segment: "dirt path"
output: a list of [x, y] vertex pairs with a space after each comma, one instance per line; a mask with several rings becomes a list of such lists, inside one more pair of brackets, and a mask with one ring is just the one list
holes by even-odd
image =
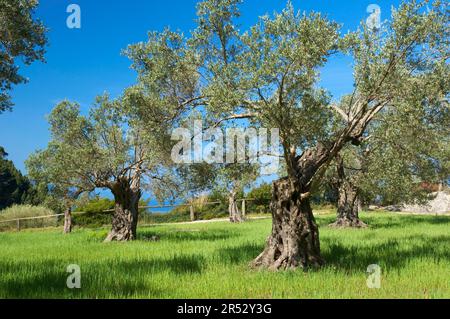
[[[209, 223], [221, 222], [225, 222], [229, 221], [229, 218], [216, 218], [218, 219], [202, 220], [193, 221], [185, 222], [165, 223], [152, 224], [148, 224], [138, 225], [141, 227], [158, 226], [179, 225], [191, 225]], [[269, 219], [272, 217], [268, 216], [262, 216], [258, 217], [250, 217], [246, 219], [248, 220], [256, 220]]]
[[[138, 226], [142, 226], [141, 227], [165, 225], [184, 225], [209, 223], [220, 222], [225, 222], [229, 221], [229, 218], [218, 218], [214, 219], [206, 220], [202, 220], [183, 222], [166, 223], [150, 224], [142, 224]], [[273, 218], [269, 215], [265, 215], [263, 216], [259, 216], [247, 217], [247, 220], [258, 220], [269, 219]], [[327, 210], [323, 210], [323, 211], [320, 210], [314, 213], [315, 216], [326, 215], [331, 215], [335, 213], [332, 213]]]

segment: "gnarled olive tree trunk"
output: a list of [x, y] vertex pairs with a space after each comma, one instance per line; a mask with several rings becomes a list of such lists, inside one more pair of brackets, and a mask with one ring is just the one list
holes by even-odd
[[[265, 249], [251, 264], [255, 267], [261, 267], [273, 270], [316, 267], [325, 263], [320, 253], [319, 231], [312, 212], [309, 198], [311, 193], [313, 181], [320, 179], [318, 176], [325, 165], [335, 158], [344, 146], [350, 142], [355, 145], [360, 145], [364, 138], [362, 136], [367, 125], [376, 113], [382, 108], [383, 104], [379, 103], [374, 107], [360, 113], [348, 120], [347, 126], [336, 136], [335, 140], [324, 143], [319, 143], [314, 147], [305, 150], [300, 156], [296, 156], [296, 149], [282, 140], [288, 176], [273, 183], [271, 204], [272, 220], [272, 232], [267, 241]], [[363, 110], [368, 106], [361, 103], [359, 108]]]
[[337, 180], [338, 196], [337, 219], [335, 223], [331, 224], [330, 227], [341, 228], [353, 227], [356, 228], [364, 228], [368, 226], [359, 219], [359, 214], [361, 203], [357, 188], [354, 184], [350, 176], [346, 175], [343, 159], [339, 157], [336, 158], [338, 176]]
[[66, 234], [70, 233], [72, 229], [72, 219], [71, 208], [67, 208], [64, 213], [64, 228], [63, 233]]
[[229, 204], [228, 208], [230, 220], [233, 223], [239, 223], [244, 221], [244, 218], [239, 210], [237, 203], [236, 197], [238, 192], [232, 191], [229, 194]]
[[343, 228], [351, 227], [356, 228], [364, 228], [368, 225], [359, 219], [359, 213], [361, 204], [359, 198], [357, 189], [349, 183], [344, 183], [339, 189], [338, 205], [337, 212], [337, 218], [336, 222], [330, 225], [330, 227]]
[[288, 178], [284, 178], [273, 183], [272, 197], [270, 208], [272, 215], [272, 232], [267, 241], [265, 250], [253, 261], [253, 266], [260, 267], [264, 267], [272, 270], [285, 269], [289, 269], [313, 267], [322, 265], [324, 262], [320, 254], [320, 247], [318, 227], [316, 223], [311, 209], [308, 190], [301, 188], [298, 183], [294, 182]]
[[139, 179], [120, 178], [113, 186], [112, 189], [115, 201], [115, 209], [112, 221], [112, 228], [104, 242], [117, 241], [129, 241], [137, 239], [138, 208], [139, 202], [141, 195]]

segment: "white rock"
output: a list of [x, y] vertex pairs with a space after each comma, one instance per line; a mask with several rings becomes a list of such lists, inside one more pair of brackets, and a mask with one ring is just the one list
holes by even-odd
[[439, 192], [431, 194], [432, 201], [431, 199], [428, 204], [422, 205], [404, 205], [400, 211], [406, 212], [419, 213], [423, 213], [442, 214], [450, 212], [450, 195], [445, 192]]

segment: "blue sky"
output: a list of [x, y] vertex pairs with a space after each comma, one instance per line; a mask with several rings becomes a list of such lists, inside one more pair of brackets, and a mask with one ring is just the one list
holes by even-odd
[[[148, 30], [161, 30], [167, 26], [188, 33], [194, 26], [196, 0], [131, 0], [125, 1], [113, 0], [42, 0], [35, 16], [41, 19], [50, 30], [48, 34], [49, 42], [46, 55], [46, 63], [37, 63], [21, 69], [21, 73], [29, 78], [29, 83], [15, 87], [11, 93], [15, 104], [13, 111], [0, 114], [0, 145], [6, 148], [10, 158], [19, 169], [25, 172], [24, 161], [35, 150], [46, 146], [49, 136], [46, 117], [57, 102], [67, 98], [79, 102], [86, 110], [97, 95], [107, 91], [114, 97], [120, 94], [124, 88], [134, 83], [136, 76], [130, 68], [130, 61], [119, 53], [129, 44], [146, 40]], [[378, 4], [382, 9], [382, 20], [389, 18], [391, 5], [398, 6], [398, 1], [350, 0], [343, 1], [321, 0], [292, 0], [296, 9], [320, 11], [332, 19], [343, 24], [342, 31], [354, 30], [360, 22], [368, 17], [367, 8], [370, 4]], [[331, 60], [322, 71], [322, 85], [336, 97], [351, 91], [352, 87], [351, 61], [347, 58], [339, 57]], [[243, 31], [256, 22], [259, 16], [281, 10], [286, 5], [286, 0], [245, 0], [242, 8], [241, 27]], [[69, 4], [78, 4], [81, 8], [81, 29], [69, 29], [66, 25], [66, 20], [69, 14], [65, 10]]]

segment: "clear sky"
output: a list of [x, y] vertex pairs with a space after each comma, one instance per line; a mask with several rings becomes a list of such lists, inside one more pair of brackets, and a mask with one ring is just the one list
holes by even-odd
[[[146, 40], [148, 30], [161, 30], [167, 26], [187, 33], [195, 27], [195, 8], [197, 1], [192, 0], [42, 0], [36, 14], [50, 30], [48, 34], [49, 42], [46, 55], [46, 63], [35, 63], [29, 67], [21, 68], [21, 73], [29, 78], [29, 83], [15, 87], [11, 94], [15, 105], [13, 111], [0, 114], [0, 145], [4, 147], [17, 167], [25, 173], [24, 160], [36, 149], [45, 148], [49, 137], [46, 117], [57, 102], [67, 98], [79, 102], [86, 110], [96, 95], [108, 91], [113, 97], [120, 94], [124, 88], [134, 83], [136, 77], [133, 71], [129, 69], [130, 61], [120, 53], [129, 44]], [[370, 4], [380, 5], [382, 20], [389, 18], [391, 5], [398, 5], [399, 0], [292, 0], [296, 9], [320, 11], [332, 19], [343, 24], [342, 31], [354, 30], [360, 22], [368, 17], [367, 8]], [[343, 56], [331, 60], [322, 72], [322, 85], [336, 97], [352, 91], [351, 61]], [[243, 31], [256, 22], [259, 16], [281, 10], [286, 5], [286, 0], [244, 0], [240, 27]], [[69, 14], [65, 10], [69, 4], [78, 4], [81, 8], [81, 29], [69, 29], [66, 25], [66, 20]]]

